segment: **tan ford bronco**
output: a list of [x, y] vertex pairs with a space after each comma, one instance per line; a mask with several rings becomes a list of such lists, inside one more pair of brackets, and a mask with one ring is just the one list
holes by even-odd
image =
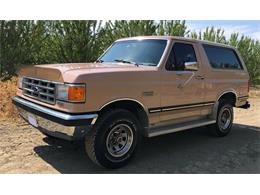
[[71, 140], [84, 138], [86, 151], [89, 157], [97, 164], [107, 168], [117, 168], [126, 164], [133, 155], [142, 136], [151, 137], [203, 126], [207, 126], [217, 136], [225, 136], [230, 132], [233, 120], [233, 107], [249, 108], [251, 104], [248, 103], [249, 77], [246, 67], [241, 57], [235, 48], [220, 44], [184, 38], [167, 36], [150, 36], [121, 39], [114, 42], [95, 63], [58, 64], [48, 65], [37, 65], [23, 69], [19, 73], [17, 96], [13, 97], [13, 102], [17, 107], [21, 116], [33, 126], [48, 136]]

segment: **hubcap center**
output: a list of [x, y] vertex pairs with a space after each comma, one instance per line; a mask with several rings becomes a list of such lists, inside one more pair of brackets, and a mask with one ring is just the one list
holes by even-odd
[[111, 155], [115, 157], [120, 157], [126, 154], [130, 149], [132, 145], [133, 141], [133, 132], [130, 126], [129, 126], [125, 124], [118, 124], [111, 130], [107, 137], [106, 144], [107, 150], [109, 153]]
[[230, 112], [226, 107], [222, 112], [219, 119], [219, 123], [220, 127], [222, 130], [226, 130], [229, 126], [231, 122], [231, 114]]
[[123, 142], [122, 141], [122, 137], [121, 136], [117, 138], [117, 143]]

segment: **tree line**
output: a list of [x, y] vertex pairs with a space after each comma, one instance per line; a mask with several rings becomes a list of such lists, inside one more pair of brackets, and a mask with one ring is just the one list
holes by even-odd
[[185, 21], [175, 20], [168, 21], [166, 20], [157, 21], [153, 20], [132, 20], [128, 21], [124, 20], [112, 21], [81, 20], [67, 21], [33, 21], [29, 20], [17, 21], [16, 20], [6, 21], [2, 20], [0, 23], [0, 76], [3, 80], [10, 79], [16, 72], [17, 67], [21, 65], [32, 64], [66, 63], [75, 62], [92, 62], [96, 60], [109, 45], [119, 38], [146, 35], [166, 35], [179, 36], [211, 41], [235, 46], [240, 52], [248, 68], [252, 84], [260, 84], [260, 45], [259, 41], [246, 36], [235, 33], [231, 34], [230, 38], [226, 37], [223, 29], [218, 29], [213, 27], [209, 27], [204, 31], [199, 33], [190, 31], [187, 26]]

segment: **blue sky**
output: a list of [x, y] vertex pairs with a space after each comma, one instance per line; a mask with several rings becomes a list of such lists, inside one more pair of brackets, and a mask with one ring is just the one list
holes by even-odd
[[195, 32], [203, 31], [209, 26], [213, 26], [217, 28], [220, 28], [225, 30], [225, 34], [228, 38], [233, 32], [237, 32], [242, 35], [242, 34], [247, 35], [255, 39], [256, 39], [260, 40], [260, 20], [186, 20], [186, 23], [188, 27], [191, 31], [197, 31]]

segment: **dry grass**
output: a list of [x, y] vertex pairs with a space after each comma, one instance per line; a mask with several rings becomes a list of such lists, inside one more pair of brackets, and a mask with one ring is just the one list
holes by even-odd
[[251, 87], [253, 88], [250, 88], [249, 97], [252, 98], [260, 98], [260, 89], [255, 87], [256, 88]]
[[0, 80], [0, 119], [11, 119], [16, 120], [18, 115], [16, 108], [13, 106], [12, 102], [12, 98], [16, 93], [17, 77], [14, 77], [10, 80], [2, 82]]

